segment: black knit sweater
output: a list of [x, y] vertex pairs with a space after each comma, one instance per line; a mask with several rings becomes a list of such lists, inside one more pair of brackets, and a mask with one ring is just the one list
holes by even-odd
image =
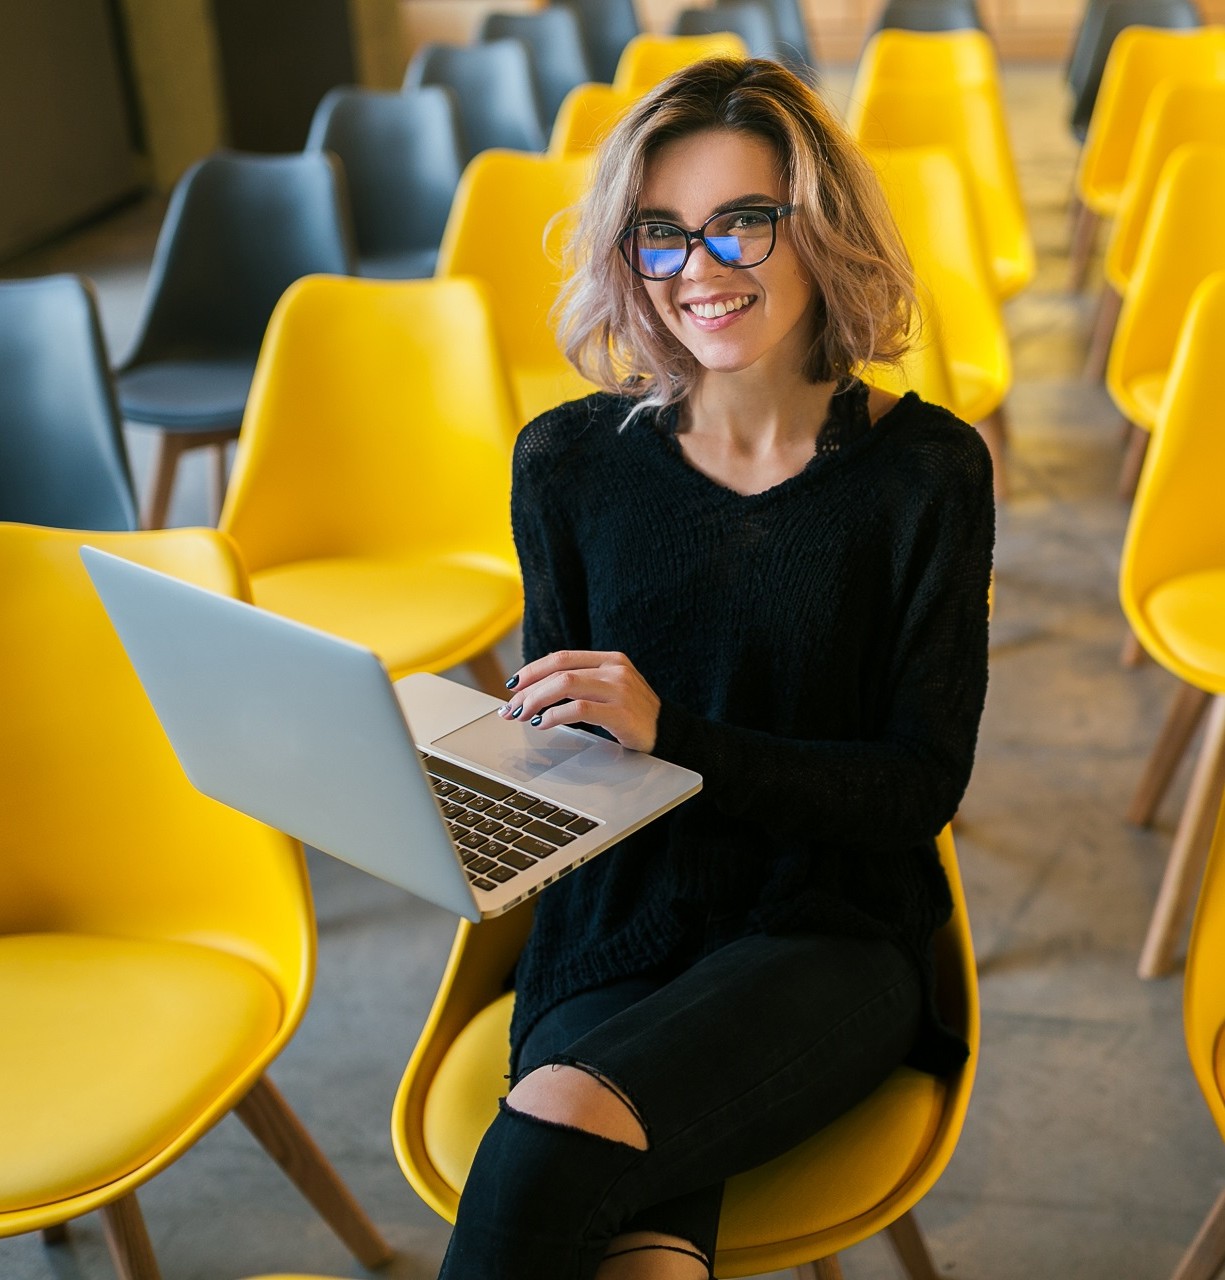
[[[836, 396], [813, 458], [801, 473], [762, 493], [744, 497], [688, 465], [674, 435], [675, 414], [642, 413], [621, 429], [633, 403], [603, 393], [552, 410], [522, 430], [515, 449], [512, 517], [525, 585], [524, 659], [564, 648], [624, 651], [662, 700], [655, 754], [701, 773], [703, 792], [544, 891], [515, 977], [514, 1051], [542, 1012], [576, 992], [676, 961], [709, 913], [732, 917], [737, 933], [814, 931], [894, 937], [916, 957], [931, 993], [930, 938], [952, 907], [932, 840], [956, 810], [969, 778], [987, 678], [987, 600], [994, 526], [990, 460], [975, 430], [910, 393], [872, 425], [861, 383]], [[962, 1061], [966, 1046], [939, 1025], [930, 997], [926, 1022], [910, 1059], [915, 1066], [942, 1072]]]

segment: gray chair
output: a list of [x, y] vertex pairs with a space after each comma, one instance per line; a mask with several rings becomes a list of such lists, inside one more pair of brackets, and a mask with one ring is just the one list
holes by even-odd
[[82, 277], [66, 274], [0, 282], [0, 520], [69, 528], [126, 531], [138, 529], [137, 507], [125, 442], [92, 285]]
[[975, 0], [889, 0], [872, 30], [891, 28], [928, 32], [967, 29], [986, 30]]
[[408, 65], [403, 84], [406, 89], [439, 84], [451, 90], [456, 102], [466, 162], [483, 150], [497, 148], [542, 152], [548, 141], [527, 48], [519, 39], [502, 39], [465, 45], [433, 43], [420, 46]]
[[577, 18], [571, 9], [552, 6], [527, 13], [489, 13], [479, 30], [479, 39], [484, 42], [503, 39], [519, 39], [527, 49], [533, 73], [542, 118], [547, 130], [551, 128], [562, 101], [572, 88], [594, 78]]
[[777, 58], [803, 79], [815, 85], [819, 78], [819, 67], [818, 54], [798, 0], [764, 0], [771, 11], [778, 37]]
[[125, 420], [158, 430], [157, 459], [145, 516], [146, 528], [164, 525], [179, 457], [188, 450], [209, 446], [215, 450], [214, 505], [218, 512], [225, 487], [225, 444], [237, 437], [263, 333], [276, 303], [291, 282], [311, 273], [353, 274], [355, 263], [350, 218], [339, 161], [324, 151], [264, 156], [220, 151], [191, 167], [175, 187], [157, 239], [141, 318], [131, 352], [116, 370], [119, 401]]
[[741, 37], [750, 55], [759, 58], [777, 59], [779, 51], [779, 38], [772, 12], [758, 0], [722, 0], [710, 7], [684, 9], [677, 15], [673, 30], [676, 35], [703, 35], [721, 32], [731, 32]]
[[352, 87], [336, 88], [324, 96], [316, 109], [307, 138], [307, 150], [330, 151], [342, 162], [351, 205], [358, 275], [379, 278], [423, 278], [433, 275], [441, 239], [464, 162], [456, 109], [450, 91], [438, 85], [394, 92], [382, 92]]
[[642, 30], [633, 0], [551, 0], [554, 5], [564, 5], [574, 13], [579, 25], [594, 79], [599, 82], [612, 84], [618, 61], [627, 43]]
[[1139, 25], [1176, 29], [1191, 29], [1202, 25], [1202, 18], [1193, 0], [1089, 0], [1068, 60], [1065, 75], [1072, 97], [1068, 126], [1076, 140], [1084, 142], [1107, 58], [1116, 36], [1128, 26]]

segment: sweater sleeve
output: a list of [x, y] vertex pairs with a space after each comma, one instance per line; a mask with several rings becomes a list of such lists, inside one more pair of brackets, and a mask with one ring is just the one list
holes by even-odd
[[708, 798], [726, 815], [750, 818], [781, 838], [812, 836], [849, 845], [912, 842], [933, 837], [955, 813], [969, 779], [987, 681], [987, 614], [994, 526], [990, 465], [984, 448], [970, 448], [954, 476], [920, 514], [909, 563], [898, 571], [888, 684], [878, 704], [884, 709], [870, 735], [860, 740], [798, 740], [705, 719], [668, 700], [662, 705], [655, 754], [700, 772]]

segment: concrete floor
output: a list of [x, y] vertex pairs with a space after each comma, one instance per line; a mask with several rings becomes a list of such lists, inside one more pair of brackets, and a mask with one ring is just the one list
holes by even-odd
[[[1191, 1076], [1182, 1037], [1180, 980], [1141, 983], [1134, 968], [1187, 778], [1184, 770], [1153, 831], [1130, 830], [1120, 817], [1175, 682], [1155, 666], [1124, 671], [1117, 660], [1123, 629], [1114, 584], [1127, 511], [1113, 496], [1121, 449], [1118, 419], [1103, 389], [1079, 380], [1093, 300], [1066, 294], [1067, 198], [1076, 153], [1064, 125], [1067, 105], [1058, 67], [1016, 66], [1004, 72], [1014, 141], [1040, 258], [1039, 278], [1007, 308], [1016, 364], [1011, 465], [1012, 499], [1000, 513], [991, 683], [978, 763], [956, 832], [980, 964], [984, 1027], [982, 1062], [961, 1145], [942, 1180], [916, 1211], [940, 1273], [961, 1280], [1161, 1280], [1169, 1275], [1225, 1181], [1225, 1152]], [[391, 1099], [445, 959], [453, 922], [439, 911], [326, 858], [311, 856], [321, 942], [312, 1009], [271, 1075], [398, 1251], [386, 1280], [423, 1280], [434, 1275], [449, 1231], [410, 1191], [394, 1162], [387, 1133]], [[140, 1194], [165, 1280], [234, 1280], [263, 1272], [305, 1271], [355, 1277], [364, 1275], [236, 1120], [228, 1119]], [[111, 351], [122, 353], [131, 331], [160, 206], [133, 208], [61, 244], [0, 268], [6, 275], [81, 269], [98, 281]], [[69, 1244], [48, 1250], [33, 1236], [0, 1242], [2, 1280], [110, 1280], [112, 1273], [96, 1215], [74, 1224]], [[892, 1280], [901, 1274], [885, 1244], [871, 1240], [842, 1256], [846, 1280]], [[171, 517], [176, 524], [206, 519], [203, 461], [188, 462]], [[143, 482], [149, 442], [132, 433], [133, 460]]]

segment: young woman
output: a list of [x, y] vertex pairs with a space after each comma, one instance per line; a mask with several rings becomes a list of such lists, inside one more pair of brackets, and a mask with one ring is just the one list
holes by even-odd
[[951, 906], [932, 840], [953, 815], [969, 778], [986, 683], [987, 596], [994, 525], [989, 457], [973, 429], [909, 393], [901, 399], [870, 388], [856, 374], [905, 350], [912, 295], [908, 263], [868, 165], [813, 91], [774, 62], [712, 60], [677, 74], [633, 108], [604, 145], [578, 227], [561, 325], [571, 360], [606, 390], [530, 423], [516, 443], [512, 512], [526, 590], [525, 664], [510, 681], [504, 715], [542, 726], [578, 722], [703, 774], [703, 792], [544, 892], [517, 972], [510, 1092], [478, 1151], [442, 1274], [448, 1280], [694, 1279], [710, 1275], [724, 1178], [781, 1154], [857, 1103], [903, 1061], [936, 1073], [956, 1068], [966, 1048], [936, 1017], [929, 941]]

